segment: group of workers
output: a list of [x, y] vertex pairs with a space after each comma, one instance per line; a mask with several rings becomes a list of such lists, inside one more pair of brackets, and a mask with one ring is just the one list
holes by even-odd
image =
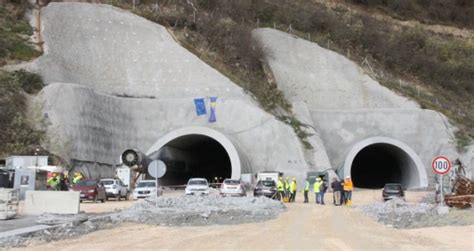
[[277, 189], [276, 198], [279, 200], [286, 202], [295, 202], [296, 197], [297, 187], [296, 179], [294, 176], [291, 181], [291, 183], [288, 176], [285, 180], [283, 177], [279, 177], [279, 179], [277, 183]]
[[[340, 205], [345, 205], [352, 206], [352, 198], [353, 184], [351, 179], [348, 175], [342, 182], [336, 178], [334, 178], [332, 184], [331, 182], [331, 187], [333, 191], [333, 204], [337, 206]], [[289, 178], [283, 179], [283, 177], [279, 177], [277, 184], [277, 191], [276, 198], [284, 202], [295, 202], [296, 197], [297, 187], [296, 179], [297, 178], [293, 177], [290, 183]], [[327, 182], [323, 178], [317, 177], [313, 185], [313, 191], [315, 194], [315, 200], [316, 204], [325, 205], [324, 198], [325, 194], [328, 190], [328, 186]], [[306, 178], [304, 187], [303, 188], [304, 199], [304, 203], [309, 203], [309, 199], [308, 195], [310, 191], [310, 183], [308, 178]]]
[[[70, 190], [68, 188], [70, 184], [70, 183], [66, 173], [66, 175], [62, 173], [52, 173], [51, 178], [50, 176], [47, 180], [47, 185], [49, 189], [57, 191], [66, 191]], [[75, 172], [73, 177], [72, 180], [72, 184], [76, 184], [81, 180], [83, 179], [83, 175], [79, 172]]]

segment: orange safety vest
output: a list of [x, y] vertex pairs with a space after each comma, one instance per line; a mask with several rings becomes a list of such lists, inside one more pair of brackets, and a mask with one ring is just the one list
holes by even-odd
[[344, 181], [344, 185], [343, 187], [344, 191], [352, 191], [353, 189], [353, 185], [352, 180], [346, 180]]

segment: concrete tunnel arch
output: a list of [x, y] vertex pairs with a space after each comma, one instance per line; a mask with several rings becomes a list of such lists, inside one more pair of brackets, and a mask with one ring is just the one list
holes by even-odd
[[[369, 188], [382, 188], [383, 184], [393, 182], [400, 183], [406, 188], [419, 188], [428, 186], [428, 182], [426, 170], [419, 156], [406, 144], [400, 141], [391, 138], [383, 137], [371, 137], [356, 143], [350, 150], [345, 159], [343, 169], [344, 177], [351, 176], [356, 187]], [[372, 176], [381, 180], [368, 181], [364, 179], [364, 175], [370, 178], [373, 174], [367, 172], [378, 172], [379, 176], [376, 175]], [[370, 163], [372, 158], [382, 160], [385, 161], [379, 165], [377, 163]], [[369, 167], [363, 166], [365, 162]], [[369, 165], [378, 165], [374, 167]], [[390, 169], [383, 169], [388, 167]]]
[[209, 138], [218, 143], [224, 149], [228, 156], [230, 163], [230, 178], [235, 179], [240, 179], [242, 171], [242, 166], [241, 157], [238, 151], [232, 142], [225, 135], [218, 131], [211, 128], [198, 126], [193, 126], [191, 127], [186, 127], [174, 130], [168, 133], [162, 137], [152, 145], [146, 153], [146, 155], [150, 156], [158, 152], [167, 145], [171, 142], [187, 137], [204, 137]]

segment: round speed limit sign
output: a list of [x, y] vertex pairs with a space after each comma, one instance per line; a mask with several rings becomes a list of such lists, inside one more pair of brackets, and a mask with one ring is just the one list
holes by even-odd
[[438, 174], [443, 175], [449, 172], [451, 168], [451, 163], [447, 157], [443, 156], [438, 156], [434, 158], [432, 162], [432, 168], [434, 172], [434, 173]]

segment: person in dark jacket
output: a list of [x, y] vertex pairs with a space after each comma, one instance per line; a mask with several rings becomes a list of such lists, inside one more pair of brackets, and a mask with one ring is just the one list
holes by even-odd
[[67, 180], [64, 175], [65, 174], [61, 174], [60, 176], [59, 185], [59, 190], [62, 191], [66, 191], [70, 190], [68, 188]]
[[328, 184], [326, 180], [323, 177], [323, 182], [320, 189], [321, 189], [320, 194], [321, 202], [320, 200], [321, 204], [321, 205], [325, 205], [324, 200], [325, 193], [326, 193], [328, 188]]
[[342, 187], [341, 180], [340, 182], [337, 178], [333, 178], [333, 182], [331, 183], [331, 187], [333, 190], [333, 204], [337, 206], [341, 205], [342, 203], [341, 192], [342, 194]]

